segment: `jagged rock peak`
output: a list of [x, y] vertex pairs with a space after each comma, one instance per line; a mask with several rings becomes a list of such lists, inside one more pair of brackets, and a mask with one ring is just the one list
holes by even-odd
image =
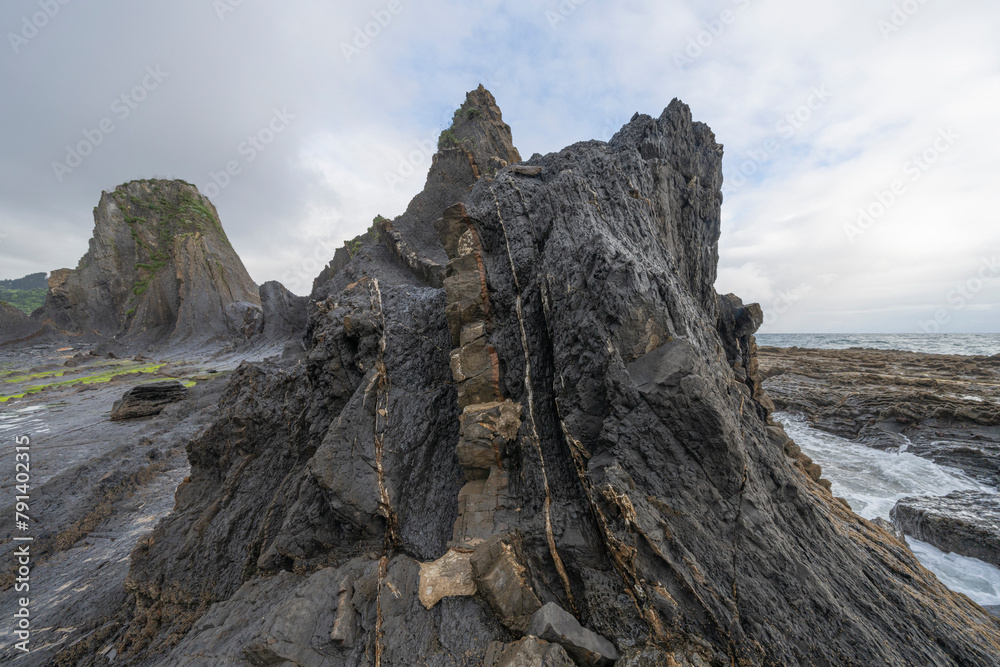
[[466, 99], [455, 111], [451, 126], [442, 131], [423, 190], [413, 198], [405, 212], [393, 220], [378, 217], [374, 226], [375, 234], [362, 235], [351, 241], [352, 251], [341, 249], [314, 282], [313, 297], [321, 296], [321, 288], [344, 268], [357, 251], [376, 242], [384, 244], [395, 257], [398, 264], [418, 275], [425, 284], [441, 287], [443, 267], [449, 260], [438, 239], [433, 225], [447, 207], [467, 199], [473, 186], [484, 177], [492, 178], [503, 168], [522, 160], [512, 140], [511, 127], [504, 122], [497, 101], [487, 89], [481, 85], [466, 95]]
[[503, 137], [499, 117], [470, 105], [455, 121], [455, 146], [440, 149], [423, 190], [404, 215], [378, 230], [382, 241], [358, 247], [310, 301], [305, 352], [293, 363], [244, 364], [234, 373], [213, 424], [188, 444], [192, 474], [177, 490], [177, 506], [133, 552], [126, 588], [133, 602], [100, 632], [115, 633], [119, 660], [148, 664], [212, 663], [380, 665], [447, 664], [508, 665], [547, 660], [548, 664], [691, 665], [904, 665], [999, 664], [998, 621], [924, 571], [910, 552], [834, 498], [819, 469], [773, 421], [760, 385], [753, 332], [760, 323], [760, 309], [714, 292], [720, 223], [721, 147], [683, 104], [674, 101], [660, 117], [637, 116], [609, 143], [589, 141], [490, 174], [478, 174], [477, 147], [495, 151], [504, 143], [475, 142], [462, 123], [488, 124], [481, 137]]
[[443, 132], [439, 144], [439, 149], [444, 150], [461, 148], [468, 152], [478, 172], [477, 176], [496, 172], [497, 168], [522, 161], [521, 156], [513, 144], [511, 129], [503, 120], [501, 111], [493, 95], [481, 84], [477, 89], [468, 93], [465, 102], [456, 110], [451, 127]]

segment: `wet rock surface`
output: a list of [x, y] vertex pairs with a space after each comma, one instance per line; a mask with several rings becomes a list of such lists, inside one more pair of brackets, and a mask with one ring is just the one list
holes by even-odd
[[900, 449], [964, 471], [984, 483], [995, 485], [1000, 478], [1000, 361], [995, 357], [980, 357], [918, 354], [909, 352], [859, 349], [831, 350], [760, 348], [759, 359], [766, 392], [778, 408], [803, 415], [816, 428], [881, 449]]
[[943, 551], [976, 558], [1000, 567], [1000, 495], [971, 491], [957, 491], [941, 497], [910, 497], [899, 500], [891, 512], [891, 519], [904, 533], [934, 545]]
[[[0, 662], [30, 665], [52, 665], [58, 653], [70, 656], [96, 656], [100, 650], [114, 648], [106, 644], [111, 634], [94, 631], [130, 602], [124, 590], [130, 554], [138, 539], [152, 530], [158, 520], [173, 508], [175, 490], [190, 468], [183, 448], [211, 421], [226, 381], [225, 374], [207, 375], [199, 364], [188, 363], [152, 368], [137, 362], [110, 362], [91, 355], [45, 346], [5, 354], [0, 363], [8, 381], [23, 371], [36, 376], [48, 370], [63, 369], [66, 359], [78, 355], [78, 365], [66, 376], [5, 383], [16, 390], [35, 383], [79, 381], [74, 384], [53, 384], [41, 392], [0, 403], [0, 437], [5, 443], [21, 436], [30, 440], [31, 487], [29, 508], [32, 557], [31, 583], [32, 653], [22, 656], [9, 641], [0, 650]], [[112, 405], [130, 385], [164, 377], [166, 372], [195, 382], [185, 400], [164, 407], [159, 415], [140, 420], [108, 421]], [[12, 619], [19, 596], [13, 593], [10, 570], [0, 582], [0, 613]], [[12, 562], [15, 531], [9, 522], [0, 531], [0, 557]], [[13, 464], [0, 473], [0, 483], [6, 490], [15, 487]], [[84, 384], [84, 378], [106, 375], [110, 368], [120, 373], [107, 381]], [[1, 510], [13, 516], [12, 496], [6, 496]]]
[[[992, 664], [1000, 658], [1000, 624], [982, 609], [942, 586], [909, 552], [832, 498], [819, 470], [769, 418], [753, 339], [760, 308], [714, 293], [721, 217], [722, 148], [676, 99], [658, 118], [638, 114], [609, 142], [585, 142], [521, 163], [492, 95], [481, 89], [470, 93], [432, 165], [425, 190], [391, 226], [365, 236], [323, 272], [309, 300], [303, 354], [241, 364], [229, 377], [209, 423], [186, 441], [191, 474], [177, 487], [175, 508], [132, 551], [122, 604], [93, 610], [85, 630], [56, 657], [63, 664], [104, 665], [112, 651], [115, 664], [158, 665], [244, 664], [389, 665], [567, 664], [567, 660], [612, 660], [628, 665]], [[544, 609], [564, 611], [538, 629], [572, 647], [531, 638], [531, 620]]]
[[113, 404], [110, 418], [113, 421], [142, 418], [159, 414], [166, 406], [186, 398], [187, 390], [181, 383], [174, 381], [165, 381], [134, 387], [125, 393], [123, 397]]

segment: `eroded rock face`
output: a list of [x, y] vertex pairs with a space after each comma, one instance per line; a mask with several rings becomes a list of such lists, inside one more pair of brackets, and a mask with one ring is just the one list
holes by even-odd
[[4, 301], [0, 301], [0, 339], [12, 338], [23, 335], [33, 330], [32, 323], [28, 316], [18, 308]]
[[910, 497], [899, 500], [891, 511], [890, 516], [893, 522], [906, 534], [933, 545], [944, 551], [980, 559], [1000, 567], [1000, 495], [974, 491], [956, 491], [942, 497]]
[[266, 340], [292, 340], [300, 338], [304, 335], [307, 322], [307, 313], [308, 297], [299, 297], [292, 293], [277, 281], [270, 281], [261, 285], [259, 289], [263, 321], [261, 333]]
[[558, 604], [588, 638], [603, 637], [628, 665], [989, 664], [1000, 658], [997, 620], [926, 573], [907, 549], [836, 501], [781, 428], [769, 422], [752, 340], [759, 310], [714, 294], [720, 222], [722, 146], [677, 100], [657, 118], [638, 115], [609, 142], [587, 142], [514, 166], [501, 165], [517, 157], [491, 95], [472, 92], [453, 131], [460, 146], [443, 146], [431, 168], [427, 188], [392, 226], [399, 240], [369, 234], [316, 285], [308, 308], [307, 355], [298, 363], [246, 364], [235, 373], [214, 425], [190, 445], [191, 479], [178, 489], [176, 510], [134, 551], [128, 586], [134, 605], [120, 617], [119, 660], [178, 665], [190, 659], [336, 665], [510, 664], [510, 655], [559, 666], [566, 650], [522, 639], [538, 606]]
[[616, 649], [608, 640], [581, 626], [575, 618], [555, 603], [549, 602], [534, 613], [526, 631], [528, 635], [561, 645], [578, 665], [585, 667], [610, 667], [619, 657]]
[[34, 319], [76, 334], [117, 336], [141, 346], [245, 339], [260, 329], [261, 302], [258, 290], [228, 240], [212, 203], [192, 186], [180, 181], [133, 181], [104, 194], [94, 211], [95, 227], [89, 250], [75, 270], [63, 269], [51, 272], [46, 303]]

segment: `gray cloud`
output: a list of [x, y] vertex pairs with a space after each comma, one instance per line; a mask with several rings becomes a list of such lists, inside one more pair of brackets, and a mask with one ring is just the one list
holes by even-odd
[[[375, 214], [396, 215], [422, 186], [429, 159], [426, 148], [468, 90], [482, 82], [496, 94], [522, 154], [545, 152], [591, 137], [606, 139], [637, 110], [655, 115], [675, 96], [685, 100], [726, 146], [726, 188], [719, 288], [764, 304], [770, 331], [916, 331], [942, 309], [949, 315], [941, 330], [997, 330], [1000, 287], [995, 277], [978, 278], [979, 267], [1000, 245], [1000, 231], [991, 218], [999, 206], [995, 162], [1000, 72], [991, 26], [998, 25], [1000, 6], [986, 1], [794, 3], [789, 0], [724, 0], [716, 3], [574, 0], [460, 2], [452, 0], [341, 3], [178, 0], [170, 3], [68, 2], [33, 33], [23, 23], [53, 3], [15, 0], [0, 8], [0, 82], [5, 92], [0, 101], [0, 278], [74, 265], [85, 250], [99, 193], [136, 177], [182, 177], [212, 194], [231, 238], [255, 280], [281, 279], [301, 294], [334, 246], [366, 229]], [[52, 162], [66, 162], [67, 148], [92, 140], [105, 119], [115, 127], [60, 181]], [[937, 134], [950, 128], [960, 137], [913, 179], [912, 160], [933, 148]], [[859, 235], [848, 230], [898, 180], [906, 187]], [[972, 279], [983, 283], [968, 299], [952, 291]], [[239, 168], [226, 187], [212, 188], [231, 162]], [[293, 116], [279, 133], [270, 128], [275, 111]], [[154, 82], [147, 67], [168, 74]], [[917, 10], [894, 15], [893, 6]]]

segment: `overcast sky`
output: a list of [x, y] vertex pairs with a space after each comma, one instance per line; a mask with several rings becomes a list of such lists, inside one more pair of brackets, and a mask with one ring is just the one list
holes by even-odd
[[[343, 240], [366, 230], [377, 213], [393, 218], [423, 185], [432, 144], [468, 91], [483, 82], [496, 96], [522, 155], [555, 151], [575, 141], [608, 138], [637, 111], [658, 115], [674, 96], [684, 100], [725, 146], [725, 196], [718, 289], [764, 305], [770, 332], [1000, 332], [1000, 171], [996, 163], [1000, 142], [1000, 4], [994, 0], [724, 0], [715, 2], [563, 0], [369, 0], [349, 2], [236, 0], [5, 0], [0, 11], [0, 257], [0, 279], [76, 265], [93, 231], [92, 211], [102, 191], [140, 177], [184, 178], [212, 197], [233, 244], [256, 282], [278, 279], [300, 295]], [[237, 175], [211, 178], [229, 166]]]

